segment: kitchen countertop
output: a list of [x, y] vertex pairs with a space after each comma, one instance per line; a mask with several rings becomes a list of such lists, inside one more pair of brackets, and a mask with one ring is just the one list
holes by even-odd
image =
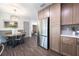
[[79, 35], [67, 35], [63, 34], [60, 36], [67, 37], [78, 38], [79, 38]]

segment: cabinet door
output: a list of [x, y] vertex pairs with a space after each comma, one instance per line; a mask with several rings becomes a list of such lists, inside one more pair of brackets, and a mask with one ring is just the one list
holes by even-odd
[[42, 10], [38, 12], [38, 20], [40, 20], [44, 18], [44, 11]]
[[79, 56], [79, 46], [77, 46], [77, 56]]
[[49, 17], [49, 7], [48, 7], [44, 9], [44, 18]]
[[77, 39], [77, 56], [79, 56], [79, 39]]
[[73, 3], [73, 24], [79, 24], [79, 3], [75, 3], [74, 5]]
[[51, 6], [50, 9], [50, 49], [55, 50], [53, 51], [59, 52], [60, 39], [60, 4], [55, 4]]
[[72, 14], [73, 15], [72, 11], [73, 7], [72, 4], [68, 3], [70, 4], [67, 3], [66, 4], [62, 4], [61, 6], [62, 12], [61, 16], [62, 20], [62, 25], [65, 25], [72, 24], [72, 16], [73, 18]]
[[59, 51], [60, 47], [60, 32], [59, 34], [60, 31], [59, 26], [54, 27], [54, 25], [52, 25], [51, 33], [51, 37], [50, 42], [51, 40], [50, 45], [51, 43], [51, 49], [57, 52], [61, 52]]
[[75, 38], [65, 37], [61, 37], [61, 53], [65, 55], [76, 55], [76, 39]]
[[61, 46], [62, 50], [61, 48], [62, 51], [60, 52], [64, 55], [72, 56], [76, 56], [76, 49], [75, 48], [77, 47], [73, 47], [73, 46], [62, 43], [62, 48]]
[[76, 39], [75, 38], [67, 37], [62, 37], [62, 42], [68, 45], [70, 45], [74, 46], [76, 41]]

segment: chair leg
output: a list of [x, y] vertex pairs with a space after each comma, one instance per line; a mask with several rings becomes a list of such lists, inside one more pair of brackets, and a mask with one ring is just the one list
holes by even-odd
[[12, 46], [13, 48], [16, 47], [17, 43], [14, 39], [12, 42]]
[[0, 55], [3, 53], [4, 49], [4, 45], [2, 43], [2, 51], [1, 49]]

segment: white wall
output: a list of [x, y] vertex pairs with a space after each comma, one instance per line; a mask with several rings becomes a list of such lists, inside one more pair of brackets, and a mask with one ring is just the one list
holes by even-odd
[[[11, 31], [11, 28], [5, 28], [4, 25], [4, 21], [11, 21], [10, 16], [12, 14], [5, 13], [1, 13], [0, 16], [0, 30], [3, 30], [8, 29], [9, 30], [10, 29]], [[18, 28], [16, 29], [23, 29], [24, 31], [24, 23], [25, 21], [29, 22], [30, 26], [29, 27], [29, 32], [28, 36], [31, 37], [31, 30], [32, 26], [31, 28], [31, 22], [29, 18], [25, 18], [21, 16], [21, 18], [20, 16], [17, 22], [18, 22]], [[28, 31], [27, 30], [27, 32], [28, 32]]]
[[[29, 35], [27, 35], [31, 37], [32, 29], [32, 25], [36, 25], [37, 23], [36, 19], [27, 18], [26, 16], [19, 16], [19, 18], [17, 22], [18, 22], [18, 28], [16, 29], [24, 29], [24, 24], [22, 24], [26, 21], [29, 22], [30, 26], [29, 24]], [[4, 21], [11, 21], [10, 16], [13, 15], [5, 12], [0, 12], [0, 29], [8, 29], [6, 28], [4, 28]], [[11, 29], [11, 28], [7, 28], [9, 29]]]
[[[11, 21], [10, 17], [11, 15], [12, 14], [4, 13], [0, 13], [0, 27], [1, 29], [4, 28], [4, 21]], [[23, 29], [23, 20], [19, 18], [17, 22], [18, 22], [18, 28]]]

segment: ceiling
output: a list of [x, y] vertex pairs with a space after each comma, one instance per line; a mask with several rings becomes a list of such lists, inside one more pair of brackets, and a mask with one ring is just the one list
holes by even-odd
[[0, 13], [7, 13], [19, 16], [24, 16], [26, 18], [36, 19], [37, 14], [38, 10], [42, 8], [43, 7], [40, 7], [42, 4], [45, 5], [50, 3], [45, 3], [47, 4], [43, 3], [12, 3], [14, 4], [10, 3], [9, 4], [7, 3], [0, 3]]

